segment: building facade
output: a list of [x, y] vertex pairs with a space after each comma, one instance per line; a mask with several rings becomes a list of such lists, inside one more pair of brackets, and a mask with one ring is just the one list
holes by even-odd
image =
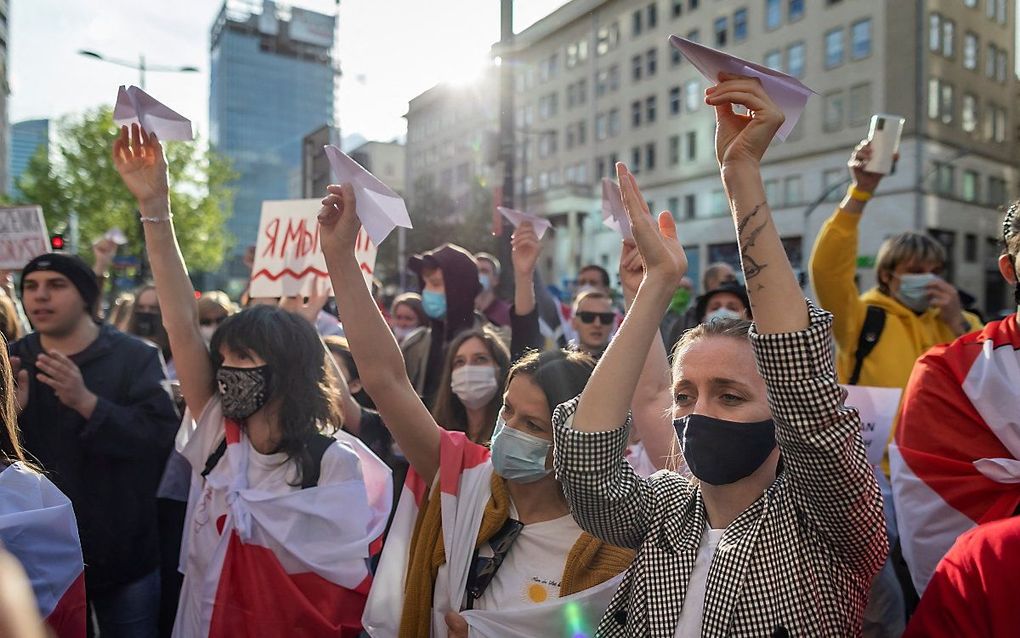
[[359, 146], [350, 152], [350, 157], [374, 175], [381, 181], [399, 194], [406, 193], [405, 182], [406, 177], [405, 156], [405, 146], [396, 141], [387, 142], [369, 141]]
[[[718, 172], [714, 148], [714, 113], [703, 102], [706, 80], [667, 43], [673, 33], [792, 74], [816, 91], [789, 140], [773, 145], [762, 164], [766, 190], [794, 268], [804, 268], [818, 229], [843, 195], [850, 151], [866, 135], [872, 113], [893, 113], [906, 118], [898, 165], [868, 206], [859, 249], [862, 288], [874, 284], [870, 265], [884, 237], [912, 228], [935, 235], [949, 250], [948, 277], [990, 309], [1006, 306], [1007, 296], [996, 267], [999, 209], [1017, 191], [1015, 37], [1014, 4], [1003, 0], [917, 1], [833, 0], [573, 0], [519, 34], [508, 51], [496, 45], [492, 52], [516, 68], [515, 105], [517, 127], [536, 132], [526, 149], [518, 142], [517, 191], [526, 193], [529, 210], [551, 217], [557, 229], [547, 240], [544, 274], [569, 277], [585, 262], [614, 268], [619, 254], [619, 237], [601, 224], [599, 179], [613, 175], [615, 161], [627, 162], [655, 210], [670, 210], [678, 220], [695, 280], [708, 262], [738, 262], [734, 233]], [[414, 107], [408, 112], [410, 173], [416, 170], [411, 148]], [[465, 159], [453, 152], [442, 161], [452, 165]]]
[[16, 199], [21, 196], [16, 187], [16, 181], [27, 168], [30, 161], [38, 152], [41, 147], [47, 153], [49, 148], [50, 119], [34, 119], [14, 123], [10, 128], [9, 178], [7, 185], [7, 193]]
[[[335, 123], [335, 91], [339, 70], [334, 58], [336, 19], [332, 16], [277, 4], [271, 1], [226, 0], [211, 31], [210, 134], [212, 145], [230, 159], [239, 176], [234, 185], [233, 217], [228, 221], [228, 229], [234, 236], [235, 252], [240, 253], [255, 241], [263, 201], [301, 197], [302, 187], [302, 141], [309, 132]], [[246, 272], [230, 272], [236, 276], [247, 276]]]
[[6, 186], [10, 184], [9, 162], [10, 148], [10, 133], [8, 100], [10, 92], [8, 55], [9, 41], [9, 0], [0, 0], [0, 184]]

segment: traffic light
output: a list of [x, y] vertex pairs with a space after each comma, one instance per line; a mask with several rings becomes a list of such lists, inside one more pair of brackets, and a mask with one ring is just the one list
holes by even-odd
[[59, 251], [63, 251], [65, 248], [65, 241], [62, 233], [55, 233], [50, 236], [50, 240], [51, 250], [55, 252]]

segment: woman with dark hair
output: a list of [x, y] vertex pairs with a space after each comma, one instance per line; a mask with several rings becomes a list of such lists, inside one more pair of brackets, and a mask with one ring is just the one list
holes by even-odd
[[[15, 403], [15, 384], [5, 342], [0, 350], [0, 494], [0, 548], [14, 555], [20, 562], [31, 582], [39, 614], [58, 638], [81, 638], [85, 635], [86, 607], [83, 562], [76, 521], [70, 500], [28, 461], [20, 444]], [[19, 390], [27, 387], [27, 370], [20, 373]], [[6, 633], [0, 625], [0, 635], [23, 635], [16, 632]], [[3, 579], [0, 589], [5, 589], [10, 583]], [[0, 616], [10, 610], [0, 608]]]
[[256, 306], [225, 319], [214, 333], [208, 350], [201, 334], [194, 292], [177, 244], [169, 205], [166, 162], [159, 139], [135, 126], [122, 128], [114, 147], [114, 164], [139, 205], [148, 253], [187, 408], [198, 422], [186, 418], [178, 437], [178, 449], [193, 467], [181, 564], [186, 575], [174, 628], [174, 636], [290, 636], [300, 626], [303, 635], [354, 637], [361, 631], [359, 616], [370, 580], [366, 564], [386, 522], [391, 494], [388, 470], [357, 439], [336, 431], [339, 426], [325, 351], [314, 328], [304, 318], [276, 307]]
[[432, 410], [433, 417], [447, 429], [464, 432], [471, 441], [477, 443], [486, 443], [490, 440], [497, 417], [502, 405], [502, 397], [499, 390], [505, 386], [507, 374], [510, 367], [510, 354], [506, 347], [493, 331], [483, 328], [464, 332], [454, 339], [450, 344], [435, 404]]
[[551, 419], [554, 406], [574, 396], [584, 385], [595, 363], [586, 354], [555, 351], [525, 356], [509, 370], [489, 449], [472, 442], [465, 433], [443, 429], [421, 401], [406, 374], [400, 352], [363, 281], [353, 248], [360, 228], [352, 185], [331, 186], [320, 213], [320, 239], [348, 340], [366, 389], [376, 400], [381, 414], [411, 466], [365, 614], [365, 626], [371, 634], [426, 638], [431, 635], [466, 635], [467, 626], [482, 628], [483, 634], [505, 636], [512, 626], [517, 635], [563, 635], [572, 617], [581, 625], [598, 618], [632, 553], [599, 541], [581, 531], [570, 516], [560, 484], [551, 473]]

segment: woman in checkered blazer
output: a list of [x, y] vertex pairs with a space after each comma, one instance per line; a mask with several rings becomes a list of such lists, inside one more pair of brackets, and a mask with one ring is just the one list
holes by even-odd
[[[596, 633], [600, 636], [708, 637], [727, 636], [859, 636], [868, 587], [888, 553], [881, 497], [865, 455], [857, 412], [844, 406], [830, 350], [831, 316], [804, 299], [773, 222], [759, 171], [760, 159], [785, 118], [756, 79], [722, 75], [705, 99], [717, 112], [717, 155], [733, 214], [755, 324], [726, 319], [691, 330], [678, 344], [673, 366], [674, 424], [693, 479], [668, 470], [640, 480], [623, 459], [630, 421], [627, 407], [642, 376], [642, 359], [633, 354], [649, 351], [663, 315], [687, 265], [671, 215], [662, 212], [656, 226], [633, 177], [622, 164], [618, 166], [621, 189], [646, 274], [624, 323], [580, 397], [559, 407], [554, 418], [556, 470], [579, 526], [605, 541], [639, 551]], [[748, 116], [733, 112], [734, 103], [748, 108]]]

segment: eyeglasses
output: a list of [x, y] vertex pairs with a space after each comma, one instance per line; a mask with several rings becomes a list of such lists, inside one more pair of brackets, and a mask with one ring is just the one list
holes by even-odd
[[581, 322], [587, 324], [593, 323], [597, 318], [602, 325], [612, 325], [615, 320], [615, 314], [612, 312], [603, 312], [579, 311], [577, 315]]
[[466, 590], [472, 599], [477, 600], [483, 595], [517, 538], [524, 528], [524, 524], [510, 517], [499, 531], [488, 541], [489, 546], [493, 552], [493, 557], [484, 557], [476, 556], [470, 570]]
[[218, 326], [226, 319], [226, 315], [214, 318], [200, 318], [199, 321], [200, 326]]

